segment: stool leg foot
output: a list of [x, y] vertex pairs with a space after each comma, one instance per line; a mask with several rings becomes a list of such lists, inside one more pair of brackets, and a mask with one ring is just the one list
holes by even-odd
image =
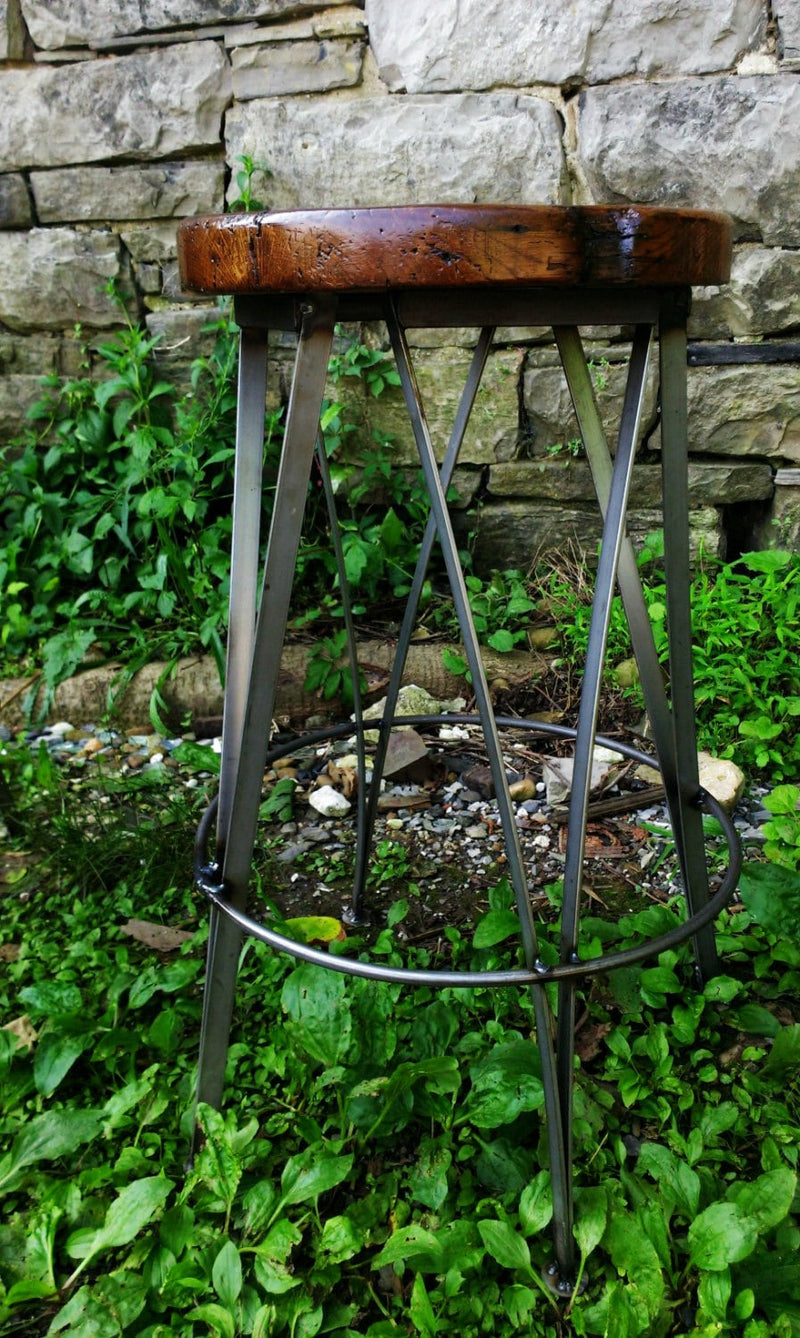
[[210, 919], [203, 1015], [201, 1027], [200, 1052], [197, 1085], [197, 1101], [219, 1108], [222, 1096], [229, 1034], [233, 1008], [238, 961], [241, 944], [241, 931], [212, 904]]

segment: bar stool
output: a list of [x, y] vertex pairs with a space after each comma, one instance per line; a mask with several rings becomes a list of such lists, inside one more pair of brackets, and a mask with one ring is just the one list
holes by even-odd
[[[196, 882], [212, 904], [197, 1099], [220, 1105], [242, 932], [324, 968], [399, 983], [462, 987], [518, 984], [531, 990], [542, 1069], [554, 1212], [555, 1261], [545, 1272], [551, 1290], [568, 1297], [575, 1287], [576, 1253], [572, 1230], [572, 1102], [576, 984], [599, 972], [630, 965], [693, 937], [698, 976], [705, 981], [718, 970], [712, 922], [735, 890], [739, 869], [738, 841], [732, 823], [698, 781], [691, 660], [686, 432], [686, 326], [691, 286], [724, 283], [730, 272], [730, 232], [726, 217], [701, 211], [612, 207], [518, 207], [467, 205], [334, 210], [206, 217], [184, 221], [178, 235], [183, 288], [201, 294], [233, 294], [241, 338], [228, 660], [219, 792], [198, 830]], [[360, 701], [354, 710], [360, 770], [353, 919], [360, 920], [381, 771], [428, 559], [438, 537], [457, 612], [477, 708], [470, 720], [481, 727], [489, 759], [520, 926], [524, 968], [486, 971], [406, 970], [327, 953], [290, 939], [247, 914], [247, 889], [265, 766], [282, 751], [270, 748], [270, 726], [309, 476], [320, 437], [319, 418], [335, 321], [377, 321], [387, 326], [429, 497], [430, 514], [402, 627], [368, 787]], [[577, 729], [494, 717], [445, 498], [494, 332], [497, 326], [552, 325], [603, 517], [603, 531]], [[646, 943], [588, 960], [578, 956], [578, 928], [590, 775], [611, 601], [616, 583], [622, 595], [654, 742], [655, 759], [625, 744], [601, 740], [623, 756], [657, 765], [662, 775], [688, 910], [686, 923]], [[499, 734], [511, 725], [575, 740], [558, 964], [543, 965]], [[649, 358], [655, 335], [658, 340], [670, 692], [667, 697], [626, 524], [626, 511]], [[447, 447], [438, 464], [405, 335], [409, 328], [479, 327], [479, 337]], [[298, 345], [259, 599], [259, 526], [268, 333], [296, 330]], [[628, 377], [613, 459], [602, 427], [578, 327], [614, 324], [634, 328]], [[704, 810], [721, 823], [729, 846], [729, 869], [714, 895], [710, 895], [702, 822]], [[353, 734], [349, 721], [311, 737], [315, 741]], [[334, 504], [323, 451], [317, 452], [326, 493]], [[558, 982], [555, 1018], [545, 991], [547, 982]], [[357, 662], [351, 619], [345, 604], [352, 666]], [[216, 852], [207, 852], [216, 825]]]

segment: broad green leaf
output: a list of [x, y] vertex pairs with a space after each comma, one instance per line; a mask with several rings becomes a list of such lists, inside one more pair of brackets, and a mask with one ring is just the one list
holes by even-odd
[[574, 1232], [582, 1257], [587, 1258], [599, 1243], [605, 1230], [607, 1218], [607, 1195], [604, 1187], [599, 1186], [582, 1189], [576, 1197], [576, 1219]]
[[539, 1109], [543, 1105], [544, 1095], [540, 1074], [539, 1056], [536, 1047], [529, 1041], [512, 1041], [496, 1045], [485, 1058], [470, 1068], [471, 1089], [457, 1119], [457, 1123], [469, 1122], [481, 1129], [494, 1129], [499, 1125], [511, 1123], [523, 1112]]
[[514, 1144], [501, 1137], [485, 1144], [475, 1164], [476, 1174], [481, 1184], [491, 1193], [508, 1193], [519, 1195], [532, 1178], [534, 1165], [534, 1158], [530, 1149]]
[[159, 1238], [162, 1243], [176, 1258], [180, 1258], [186, 1246], [192, 1238], [195, 1225], [194, 1213], [187, 1205], [177, 1204], [164, 1213], [159, 1225]]
[[774, 1037], [780, 1029], [780, 1024], [774, 1014], [759, 1004], [748, 1003], [735, 1010], [731, 1016], [731, 1022], [742, 1031], [749, 1035]]
[[0, 1193], [6, 1192], [17, 1183], [20, 1173], [28, 1166], [40, 1161], [53, 1161], [70, 1154], [79, 1146], [92, 1140], [100, 1132], [101, 1124], [100, 1111], [52, 1110], [33, 1118], [15, 1140], [9, 1153], [0, 1160]]
[[236, 1329], [234, 1319], [230, 1312], [216, 1303], [206, 1303], [189, 1310], [184, 1318], [188, 1320], [196, 1320], [208, 1324], [211, 1332], [217, 1338], [236, 1338]]
[[372, 1262], [372, 1269], [376, 1270], [397, 1261], [415, 1260], [414, 1266], [418, 1268], [422, 1267], [429, 1271], [437, 1271], [441, 1255], [439, 1244], [435, 1235], [416, 1222], [400, 1228], [391, 1235]]
[[63, 984], [56, 981], [41, 981], [36, 984], [22, 989], [19, 993], [19, 998], [31, 1013], [41, 1013], [51, 1017], [80, 1014], [83, 1006], [81, 991], [73, 984]]
[[781, 1078], [788, 1073], [795, 1073], [800, 1065], [800, 1024], [795, 1023], [781, 1027], [774, 1039], [772, 1048], [764, 1066], [764, 1072], [770, 1076]]
[[625, 1286], [619, 1281], [614, 1281], [609, 1288], [606, 1321], [604, 1332], [605, 1338], [638, 1338], [647, 1331], [650, 1326], [649, 1316], [630, 1286]]
[[184, 740], [171, 752], [171, 757], [181, 765], [191, 770], [207, 771], [215, 775], [219, 773], [221, 762], [221, 755], [214, 750], [210, 745], [204, 745], [188, 740]]
[[212, 1268], [212, 1283], [221, 1303], [229, 1310], [233, 1310], [242, 1288], [242, 1267], [239, 1252], [232, 1240], [227, 1240], [215, 1258]]
[[509, 653], [513, 650], [515, 643], [515, 639], [512, 633], [506, 629], [499, 629], [487, 637], [488, 645], [496, 651], [504, 654]]
[[[617, 1270], [626, 1273], [632, 1282], [639, 1282], [643, 1273], [656, 1273], [660, 1278], [661, 1262], [656, 1244], [649, 1238], [650, 1219], [640, 1211], [633, 1213], [617, 1209], [610, 1218], [604, 1240], [604, 1246], [608, 1251]], [[663, 1294], [664, 1285], [662, 1280], [660, 1289]]]
[[234, 1152], [230, 1133], [221, 1114], [206, 1103], [199, 1103], [196, 1112], [197, 1123], [204, 1137], [202, 1148], [196, 1158], [192, 1174], [192, 1181], [200, 1181], [206, 1184], [211, 1191], [219, 1197], [228, 1209], [232, 1205], [242, 1173], [241, 1161]]
[[720, 1323], [724, 1323], [732, 1289], [730, 1271], [727, 1267], [715, 1272], [705, 1272], [701, 1275], [698, 1287], [698, 1302], [701, 1310], [705, 1316]]
[[417, 1273], [412, 1289], [409, 1307], [409, 1316], [417, 1333], [421, 1334], [425, 1338], [435, 1338], [438, 1328], [430, 1300], [427, 1293], [422, 1275]]
[[329, 943], [343, 938], [344, 934], [342, 922], [334, 917], [326, 916], [302, 916], [289, 918], [285, 923], [285, 927], [291, 937], [296, 937], [300, 941], [306, 943], [318, 942], [323, 943]]
[[436, 1139], [425, 1137], [421, 1142], [417, 1162], [409, 1175], [409, 1187], [413, 1199], [436, 1211], [444, 1203], [448, 1193], [448, 1175], [452, 1162], [452, 1155], [449, 1149]]
[[51, 1322], [48, 1334], [54, 1334], [63, 1330], [70, 1335], [78, 1335], [82, 1338], [117, 1338], [140, 1316], [146, 1301], [147, 1288], [143, 1279], [128, 1271], [99, 1278], [92, 1287], [82, 1286], [70, 1299]]
[[262, 1180], [253, 1185], [246, 1193], [243, 1201], [244, 1213], [243, 1230], [245, 1235], [249, 1237], [257, 1237], [263, 1234], [264, 1230], [272, 1219], [276, 1202], [278, 1197], [276, 1188], [270, 1180]]
[[516, 1329], [530, 1332], [532, 1312], [541, 1299], [541, 1293], [537, 1290], [517, 1283], [503, 1289], [502, 1301], [507, 1316]]
[[642, 1146], [637, 1165], [637, 1171], [649, 1173], [656, 1182], [662, 1197], [678, 1208], [682, 1215], [690, 1220], [696, 1216], [699, 1202], [700, 1180], [695, 1171], [684, 1162], [679, 1160], [671, 1150], [659, 1144], [646, 1142]]
[[382, 520], [379, 531], [381, 543], [386, 550], [391, 551], [400, 547], [405, 537], [405, 527], [391, 506]]
[[760, 1235], [779, 1224], [789, 1213], [797, 1187], [797, 1176], [788, 1168], [784, 1167], [764, 1173], [751, 1184], [733, 1184], [725, 1197], [737, 1206], [742, 1214], [755, 1221]]
[[142, 1106], [153, 1090], [155, 1076], [158, 1071], [158, 1065], [152, 1065], [142, 1073], [138, 1079], [127, 1084], [108, 1099], [102, 1109], [105, 1120], [103, 1133], [107, 1137], [122, 1121], [124, 1116], [134, 1108]]
[[738, 1107], [732, 1102], [721, 1102], [719, 1106], [706, 1106], [702, 1111], [700, 1119], [699, 1130], [704, 1145], [712, 1145], [719, 1141], [719, 1136], [732, 1128], [739, 1118], [740, 1113]]
[[281, 1204], [287, 1206], [316, 1200], [320, 1194], [334, 1187], [346, 1179], [352, 1169], [353, 1154], [339, 1156], [326, 1154], [320, 1145], [314, 1145], [296, 1156], [289, 1159], [284, 1168], [281, 1178]]
[[728, 1003], [745, 988], [741, 982], [731, 977], [723, 975], [718, 975], [706, 982], [703, 992], [705, 998], [711, 1002]]
[[741, 555], [740, 562], [751, 571], [768, 574], [772, 574], [785, 569], [792, 561], [791, 555], [788, 551], [777, 549], [768, 549], [749, 552]]
[[71, 1035], [52, 1032], [46, 1032], [40, 1039], [36, 1047], [33, 1066], [34, 1080], [37, 1090], [44, 1097], [51, 1096], [80, 1056], [94, 1041], [90, 1035]]
[[263, 1240], [258, 1244], [256, 1252], [263, 1257], [283, 1262], [287, 1261], [292, 1249], [302, 1240], [302, 1233], [296, 1225], [287, 1218], [282, 1217], [273, 1223]]
[[57, 1289], [54, 1283], [41, 1282], [30, 1279], [23, 1279], [13, 1284], [3, 1298], [3, 1307], [15, 1308], [32, 1301], [38, 1301], [46, 1299], [54, 1295]]
[[688, 1236], [691, 1263], [702, 1269], [721, 1270], [731, 1264], [746, 1258], [752, 1251], [757, 1241], [758, 1231], [756, 1221], [746, 1216], [735, 1203], [716, 1202], [710, 1205], [690, 1225]]
[[511, 910], [490, 910], [477, 923], [473, 937], [473, 948], [478, 949], [491, 947], [513, 935], [518, 935], [520, 931], [520, 924], [518, 916]]
[[480, 1241], [474, 1220], [459, 1218], [450, 1222], [436, 1232], [438, 1251], [438, 1271], [443, 1274], [455, 1269], [465, 1272], [479, 1267], [484, 1256], [484, 1251]]
[[642, 970], [640, 980], [641, 987], [653, 994], [681, 993], [682, 986], [677, 976], [672, 970], [662, 967], [655, 967]]
[[734, 1314], [736, 1318], [741, 1321], [748, 1319], [752, 1316], [755, 1306], [755, 1296], [752, 1288], [745, 1288], [738, 1292], [735, 1298], [734, 1305]]
[[[778, 935], [790, 934], [792, 926], [800, 923], [800, 883], [796, 872], [771, 863], [749, 863], [744, 866], [740, 878], [740, 889], [741, 897], [747, 909], [764, 928]], [[794, 933], [793, 941], [797, 941], [798, 934]]]
[[529, 1247], [525, 1239], [506, 1222], [485, 1219], [478, 1222], [478, 1230], [485, 1247], [494, 1260], [503, 1267], [515, 1270], [521, 1270], [529, 1275], [532, 1271]]
[[327, 1066], [334, 1066], [345, 1055], [350, 1043], [352, 1022], [345, 978], [338, 973], [304, 963], [293, 970], [284, 985], [281, 997], [282, 1006], [289, 1019], [287, 1029], [293, 1040], [303, 1048], [310, 1057]]
[[124, 1188], [108, 1208], [103, 1226], [94, 1235], [79, 1266], [72, 1275], [67, 1286], [75, 1279], [92, 1258], [104, 1250], [117, 1248], [130, 1243], [151, 1220], [162, 1207], [173, 1185], [172, 1181], [160, 1175], [134, 1181]]
[[354, 1256], [366, 1244], [366, 1233], [347, 1216], [336, 1216], [325, 1220], [320, 1245], [321, 1249], [332, 1263], [341, 1263]]
[[286, 1264], [278, 1260], [256, 1253], [254, 1261], [254, 1270], [256, 1278], [262, 1288], [268, 1293], [274, 1295], [281, 1295], [303, 1284], [303, 1278], [292, 1273]]
[[782, 814], [794, 816], [800, 804], [800, 788], [795, 785], [786, 784], [776, 786], [764, 800], [764, 806], [772, 813], [777, 815]]
[[519, 1208], [520, 1223], [525, 1235], [530, 1236], [542, 1231], [549, 1223], [553, 1214], [552, 1192], [549, 1171], [543, 1169], [521, 1193]]
[[748, 718], [741, 721], [738, 728], [740, 733], [743, 737], [750, 738], [765, 742], [771, 741], [779, 737], [783, 730], [783, 724], [776, 722], [766, 715], [761, 715]]

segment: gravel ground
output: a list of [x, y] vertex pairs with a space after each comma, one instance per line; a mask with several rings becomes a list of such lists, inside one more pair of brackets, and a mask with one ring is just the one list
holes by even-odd
[[[411, 907], [403, 925], [408, 937], [424, 938], [448, 925], [467, 925], [487, 907], [487, 893], [508, 868], [503, 835], [479, 732], [458, 728], [443, 739], [435, 727], [410, 749], [419, 755], [384, 783], [375, 830], [378, 856], [371, 862], [368, 895], [369, 919], [379, 927], [391, 902], [406, 896]], [[280, 778], [295, 781], [292, 812], [267, 815], [259, 828], [258, 859], [263, 891], [286, 916], [321, 914], [341, 917], [348, 905], [355, 837], [356, 781], [353, 739], [298, 749], [280, 760], [264, 780], [267, 799]], [[627, 812], [590, 814], [585, 859], [585, 903], [597, 914], [614, 918], [652, 901], [664, 901], [679, 891], [666, 812], [650, 781], [638, 780], [630, 764], [614, 766], [591, 796], [593, 805], [624, 806]], [[192, 737], [166, 738], [155, 732], [123, 734], [110, 730], [61, 722], [26, 736], [34, 748], [44, 741], [51, 756], [80, 784], [104, 776], [172, 775], [175, 786], [214, 792], [214, 774], [183, 762], [179, 748]], [[551, 740], [503, 735], [504, 756], [514, 798], [515, 819], [536, 913], [552, 914], [556, 898], [550, 888], [563, 874], [566, 831], [566, 808], [548, 801], [546, 756], [553, 751]], [[745, 795], [733, 816], [744, 845], [758, 846], [763, 840], [760, 827], [771, 816], [762, 806], [766, 788], [754, 786]], [[316, 808], [331, 792], [342, 811], [328, 816]], [[219, 739], [196, 740], [219, 751]], [[712, 883], [717, 875], [711, 853]]]

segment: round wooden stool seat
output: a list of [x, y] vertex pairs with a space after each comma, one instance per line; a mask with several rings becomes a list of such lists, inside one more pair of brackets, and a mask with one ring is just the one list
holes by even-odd
[[666, 287], [718, 284], [729, 278], [731, 250], [729, 219], [707, 211], [642, 207], [511, 207], [496, 205], [428, 206], [222, 215], [188, 219], [178, 227], [178, 249], [183, 287], [193, 292], [215, 294], [291, 294], [317, 292], [371, 292], [401, 289], [562, 285], [600, 287], [622, 285]]

